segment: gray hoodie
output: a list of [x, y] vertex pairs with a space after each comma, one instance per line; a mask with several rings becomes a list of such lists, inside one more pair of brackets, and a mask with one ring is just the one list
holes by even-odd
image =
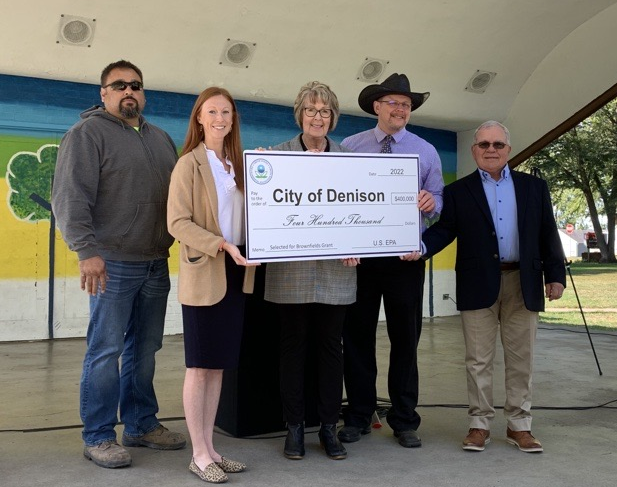
[[170, 176], [177, 160], [175, 143], [167, 133], [141, 118], [139, 131], [108, 113], [101, 107], [95, 106], [81, 113], [82, 119], [65, 134], [60, 143], [52, 190], [52, 207], [59, 228], [70, 249], [77, 252], [79, 260], [99, 256], [109, 260], [142, 261], [168, 257], [170, 247], [174, 240], [167, 231], [166, 208]]

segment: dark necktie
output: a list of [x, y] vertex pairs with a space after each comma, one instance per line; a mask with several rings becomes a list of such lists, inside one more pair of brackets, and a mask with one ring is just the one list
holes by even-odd
[[387, 135], [384, 139], [383, 143], [382, 144], [381, 153], [392, 153], [391, 146], [391, 142], [393, 138], [392, 135]]

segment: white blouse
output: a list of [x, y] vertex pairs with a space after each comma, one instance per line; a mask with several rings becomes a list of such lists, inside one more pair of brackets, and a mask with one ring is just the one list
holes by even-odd
[[[219, 225], [225, 240], [236, 245], [245, 245], [244, 202], [243, 194], [237, 187], [234, 179], [235, 175], [233, 167], [229, 160], [221, 161], [216, 155], [214, 151], [207, 148], [204, 143], [208, 160], [215, 180], [218, 203], [218, 215]], [[230, 170], [228, 174], [223, 164], [228, 165]]]

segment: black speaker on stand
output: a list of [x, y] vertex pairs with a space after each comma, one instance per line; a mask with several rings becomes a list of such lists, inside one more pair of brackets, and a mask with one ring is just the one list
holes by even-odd
[[283, 420], [279, 386], [279, 340], [280, 326], [275, 305], [263, 299], [266, 263], [256, 268], [255, 288], [254, 293], [247, 295], [244, 326], [239, 365], [237, 369], [224, 371], [222, 389], [215, 426], [235, 437], [241, 437], [258, 435], [285, 430], [285, 424]]
[[[255, 288], [253, 294], [247, 295], [244, 326], [239, 365], [237, 369], [224, 371], [220, 401], [215, 426], [235, 437], [244, 437], [286, 431], [281, 404], [279, 379], [280, 323], [275, 304], [264, 300], [265, 274], [267, 263], [256, 267]], [[314, 343], [312, 343], [307, 357], [305, 387], [306, 405], [306, 419], [305, 423], [307, 427], [319, 425], [317, 413], [316, 358]]]

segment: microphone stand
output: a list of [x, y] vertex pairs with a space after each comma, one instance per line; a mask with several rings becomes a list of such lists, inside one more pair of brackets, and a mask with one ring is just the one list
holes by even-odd
[[592, 350], [597, 366], [600, 377], [603, 375], [600, 366], [596, 352], [593, 344], [591, 335], [588, 327], [583, 309], [574, 282], [571, 270], [571, 264], [572, 262], [565, 259], [565, 263], [576, 298], [583, 321], [589, 340]]
[[[568, 272], [577, 301], [579, 307], [585, 328], [587, 333], [597, 366], [600, 376], [603, 376], [598, 359], [592, 340], [581, 303], [574, 282], [570, 266], [572, 262], [567, 260], [567, 258], [564, 258], [566, 268]], [[531, 167], [531, 174], [543, 180], [540, 170], [535, 167]]]

